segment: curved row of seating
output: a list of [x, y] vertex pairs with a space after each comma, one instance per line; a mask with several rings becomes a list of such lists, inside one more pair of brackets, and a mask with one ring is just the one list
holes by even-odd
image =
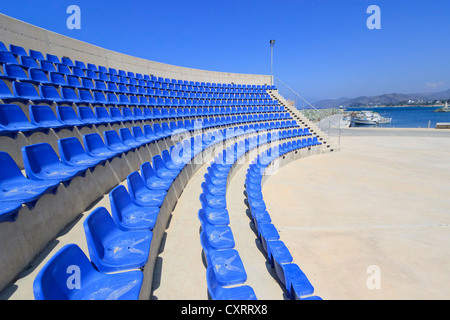
[[[252, 287], [244, 284], [247, 278], [244, 266], [238, 252], [234, 247], [234, 239], [232, 231], [228, 225], [230, 221], [226, 203], [226, 191], [229, 180], [230, 171], [239, 159], [250, 151], [265, 144], [303, 136], [296, 131], [282, 133], [276, 132], [262, 134], [236, 142], [233, 146], [229, 147], [217, 156], [207, 169], [202, 187], [203, 192], [200, 196], [201, 208], [198, 214], [201, 225], [200, 239], [207, 266], [207, 276], [208, 292], [213, 300], [230, 300], [257, 299]], [[318, 143], [310, 138], [304, 138], [306, 144], [311, 145]], [[231, 288], [232, 285], [240, 285]]]
[[5, 64], [20, 65], [25, 68], [40, 69], [49, 72], [59, 72], [66, 75], [75, 75], [81, 78], [100, 79], [106, 81], [128, 84], [147, 86], [153, 85], [158, 88], [166, 88], [170, 89], [171, 84], [174, 89], [179, 89], [183, 86], [197, 88], [198, 91], [209, 90], [228, 90], [231, 92], [263, 92], [260, 90], [273, 89], [272, 85], [223, 84], [221, 83], [209, 83], [194, 81], [181, 80], [159, 77], [126, 71], [113, 68], [107, 68], [103, 66], [97, 66], [91, 63], [85, 63], [77, 60], [73, 61], [68, 57], [64, 57], [60, 58], [52, 54], [48, 54], [44, 57], [42, 53], [38, 51], [30, 49], [28, 54], [24, 48], [16, 45], [10, 44], [9, 49], [0, 41], [0, 63]]
[[293, 263], [293, 258], [284, 242], [280, 240], [280, 236], [276, 228], [272, 223], [270, 215], [267, 211], [262, 192], [262, 179], [268, 166], [278, 159], [294, 151], [304, 148], [309, 148], [321, 144], [316, 137], [307, 139], [300, 139], [278, 145], [267, 150], [256, 157], [250, 165], [247, 171], [245, 183], [245, 190], [249, 207], [253, 222], [256, 228], [258, 238], [261, 243], [271, 267], [275, 269], [277, 277], [283, 285], [288, 299], [295, 299], [320, 300], [320, 296], [314, 296], [314, 288], [304, 273], [296, 263]]
[[[17, 76], [0, 77], [0, 98], [4, 101], [31, 101], [37, 103], [51, 103], [52, 99], [55, 103], [95, 104], [124, 105], [180, 107], [227, 107], [248, 106], [246, 107], [269, 106], [274, 107], [279, 106], [278, 102], [267, 96], [261, 97], [242, 96], [203, 94], [193, 94], [171, 91], [164, 91], [131, 87], [129, 88], [117, 88], [107, 84], [99, 85], [103, 82], [98, 81], [95, 85], [77, 85], [77, 81], [72, 85], [63, 78], [59, 79], [43, 80], [39, 82], [35, 80], [26, 80]], [[7, 86], [10, 81], [12, 90]]]
[[[86, 106], [79, 106], [75, 108], [68, 106], [56, 106], [56, 115], [52, 107], [45, 105], [28, 105], [29, 120], [21, 107], [15, 104], [0, 104], [0, 135], [10, 135], [14, 137], [18, 132], [23, 132], [26, 136], [36, 131], [45, 131], [51, 128], [57, 130], [66, 128], [119, 123], [141, 121], [159, 121], [170, 120], [177, 121], [177, 126], [184, 128], [190, 128], [194, 126], [193, 122], [200, 120], [203, 127], [226, 125], [232, 123], [250, 123], [264, 121], [286, 120], [291, 118], [289, 113], [267, 113], [229, 115], [233, 113], [210, 113], [206, 111], [196, 110], [191, 113], [186, 110], [177, 113], [175, 109], [161, 108], [143, 108], [145, 109], [122, 107], [124, 108], [112, 107], [109, 108], [97, 106], [93, 108]], [[186, 118], [197, 117], [192, 120]]]

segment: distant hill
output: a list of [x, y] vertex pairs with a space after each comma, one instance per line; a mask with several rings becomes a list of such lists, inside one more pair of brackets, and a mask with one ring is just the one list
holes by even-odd
[[388, 105], [413, 104], [428, 104], [433, 101], [439, 100], [441, 101], [450, 99], [450, 89], [440, 92], [428, 93], [403, 94], [399, 93], [384, 94], [376, 96], [363, 96], [352, 98], [343, 97], [336, 99], [327, 99], [318, 101], [312, 105], [318, 108], [336, 108], [340, 106], [349, 107], [354, 107], [374, 105]]

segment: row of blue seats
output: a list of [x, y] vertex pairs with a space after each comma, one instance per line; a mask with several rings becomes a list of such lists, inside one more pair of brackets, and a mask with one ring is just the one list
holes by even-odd
[[[243, 284], [246, 280], [246, 273], [238, 252], [234, 248], [234, 239], [232, 231], [228, 225], [230, 221], [226, 203], [226, 190], [229, 171], [238, 159], [251, 150], [264, 144], [289, 138], [301, 136], [296, 130], [282, 133], [276, 132], [262, 134], [236, 143], [219, 154], [208, 168], [202, 187], [203, 192], [200, 197], [202, 207], [199, 211], [198, 215], [202, 228], [200, 235], [202, 247], [207, 263], [207, 280], [210, 296], [215, 300], [222, 300], [231, 299], [235, 300], [250, 299], [256, 299], [255, 293], [251, 287]], [[233, 260], [234, 264], [224, 268], [221, 263]], [[242, 285], [232, 288], [225, 288], [229, 285]]]
[[[176, 110], [172, 109], [144, 108], [144, 112], [139, 108], [126, 108], [110, 107], [109, 110], [105, 107], [96, 107], [93, 109], [87, 106], [80, 106], [75, 109], [70, 106], [56, 106], [56, 115], [51, 107], [47, 105], [29, 105], [29, 121], [20, 106], [14, 104], [6, 105], [0, 105], [0, 135], [8, 135], [14, 137], [18, 132], [22, 132], [27, 136], [37, 131], [46, 132], [51, 129], [57, 131], [63, 129], [69, 129], [76, 127], [111, 124], [151, 120], [169, 120], [171, 126], [180, 129], [191, 130], [233, 124], [267, 121], [281, 121], [287, 127], [297, 125], [295, 120], [288, 120], [284, 121], [278, 113], [274, 114], [270, 113], [249, 115], [239, 115], [216, 117], [207, 117], [195, 120], [179, 120], [185, 118], [192, 117], [191, 113], [175, 113]], [[196, 116], [208, 116], [199, 112]], [[282, 117], [290, 114], [286, 113]], [[186, 111], [182, 109], [177, 111]]]
[[[214, 300], [256, 300], [257, 298], [252, 287], [244, 284], [247, 279], [247, 274], [239, 253], [235, 248], [234, 236], [229, 224], [230, 220], [227, 208], [226, 195], [227, 183], [229, 172], [235, 162], [250, 149], [250, 145], [258, 145], [259, 136], [239, 142], [228, 148], [218, 155], [207, 169], [204, 181], [201, 186], [203, 191], [200, 196], [201, 208], [198, 213], [198, 217], [201, 223], [200, 240], [205, 258], [206, 264], [206, 276], [209, 295]], [[230, 289], [229, 286], [235, 286]]]
[[[86, 219], [83, 223], [87, 242], [90, 260], [76, 244], [69, 244], [60, 249], [43, 267], [34, 280], [33, 289], [36, 300], [69, 299], [75, 300], [88, 299], [94, 299], [98, 300], [111, 299], [117, 300], [121, 299], [134, 300], [138, 299], [143, 282], [143, 275], [141, 271], [136, 271], [131, 269], [142, 268], [147, 263], [153, 236], [152, 231], [159, 213], [159, 209], [171, 185], [184, 167], [200, 152], [211, 145], [243, 133], [234, 130], [230, 130], [213, 136], [220, 138], [214, 139], [198, 139], [202, 136], [186, 139], [167, 150], [163, 151], [162, 155], [157, 155], [152, 158], [153, 165], [148, 162], [143, 163], [140, 167], [140, 173], [136, 171], [127, 176], [127, 184], [128, 190], [122, 185], [115, 187], [109, 194], [111, 209], [111, 214], [103, 207], [96, 208]], [[67, 285], [68, 273], [59, 271], [74, 265], [78, 266], [83, 286], [73, 291]], [[225, 132], [230, 132], [226, 137]]]
[[214, 100], [166, 98], [160, 98], [152, 96], [138, 96], [131, 94], [116, 94], [111, 92], [105, 93], [102, 91], [93, 91], [86, 89], [76, 89], [62, 86], [61, 90], [52, 85], [38, 85], [37, 87], [32, 83], [16, 81], [12, 81], [12, 92], [4, 80], [0, 79], [0, 99], [7, 103], [12, 101], [16, 101], [25, 103], [32, 102], [36, 104], [42, 103], [51, 104], [88, 104], [111, 105], [136, 105], [141, 106], [194, 107], [242, 107], [271, 106], [275, 107], [279, 105], [270, 100]]
[[321, 298], [317, 296], [312, 296], [314, 292], [314, 288], [304, 273], [296, 263], [293, 263], [293, 258], [290, 253], [284, 242], [280, 240], [280, 236], [276, 228], [273, 224], [263, 199], [261, 180], [268, 165], [278, 158], [290, 152], [303, 148], [307, 148], [321, 144], [316, 137], [312, 138], [295, 140], [291, 142], [281, 144], [271, 148], [259, 155], [250, 165], [247, 172], [245, 186], [246, 193], [253, 222], [255, 225], [259, 239], [266, 254], [271, 267], [275, 269], [278, 278], [285, 287], [286, 293], [288, 299], [297, 299], [320, 300]]
[[146, 96], [165, 97], [174, 97], [190, 99], [231, 99], [235, 100], [239, 99], [252, 100], [258, 99], [271, 100], [270, 96], [266, 93], [240, 93], [214, 92], [208, 89], [200, 90], [197, 87], [172, 85], [149, 85], [145, 83], [130, 84], [113, 81], [106, 79], [94, 79], [81, 76], [77, 74], [69, 74], [60, 70], [56, 71], [45, 69], [27, 67], [15, 64], [3, 64], [3, 73], [0, 73], [0, 79], [11, 81], [18, 81], [32, 83], [36, 85], [48, 85], [76, 89], [84, 89], [102, 91], [108, 93], [141, 94]]
[[53, 64], [43, 64], [38, 67], [37, 62], [26, 60], [20, 64], [7, 63], [2, 58], [2, 54], [0, 51], [0, 65], [3, 61], [3, 71], [0, 75], [0, 79], [12, 81], [16, 80], [20, 81], [33, 83], [37, 85], [42, 84], [47, 84], [66, 87], [96, 90], [103, 90], [109, 92], [132, 93], [138, 93], [154, 96], [158, 96], [211, 99], [270, 99], [270, 96], [262, 90], [256, 90], [252, 91], [241, 89], [217, 89], [206, 87], [189, 86], [174, 84], [169, 84], [143, 80], [128, 81], [123, 78], [118, 78], [114, 76], [109, 77], [102, 73], [85, 76], [83, 71], [77, 68], [73, 68], [72, 73], [66, 65], [53, 66]]
[[[126, 72], [122, 70], [117, 70], [113, 68], [107, 68], [103, 66], [98, 66], [88, 63], [87, 66], [84, 62], [76, 60], [73, 62], [69, 57], [63, 57], [60, 59], [56, 56], [48, 53], [45, 58], [41, 52], [34, 50], [30, 50], [28, 54], [22, 47], [10, 44], [10, 50], [0, 41], [0, 63], [19, 64], [17, 58], [21, 59], [21, 62], [24, 66], [35, 67], [38, 62], [45, 65], [50, 63], [53, 67], [61, 65], [70, 68], [69, 71], [74, 68], [83, 71], [85, 76], [88, 76], [88, 71], [92, 72], [92, 76], [94, 77], [99, 74], [104, 74], [108, 76], [113, 76], [128, 79], [143, 80], [152, 81], [156, 83], [167, 84], [172, 84], [210, 88], [244, 89], [255, 90], [275, 89], [273, 85], [256, 85], [234, 84], [229, 84], [197, 82], [191, 81], [171, 79], [160, 77], [138, 74], [140, 73]], [[23, 59], [24, 57], [30, 59]]]

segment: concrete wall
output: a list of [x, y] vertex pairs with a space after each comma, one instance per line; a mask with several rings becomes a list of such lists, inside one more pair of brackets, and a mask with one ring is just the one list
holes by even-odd
[[77, 60], [89, 63], [136, 73], [147, 74], [165, 78], [215, 83], [253, 84], [257, 85], [271, 84], [271, 79], [269, 75], [263, 75], [243, 74], [209, 71], [176, 66], [143, 59], [127, 55], [112, 51], [52, 32], [4, 15], [0, 13], [0, 40], [7, 46], [14, 44], [24, 47], [27, 53], [29, 49], [40, 51], [44, 54], [49, 53], [61, 57], [66, 56], [72, 59], [72, 61]]

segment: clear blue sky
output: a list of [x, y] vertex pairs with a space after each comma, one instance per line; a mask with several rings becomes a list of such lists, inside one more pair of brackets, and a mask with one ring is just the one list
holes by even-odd
[[[188, 67], [210, 70], [243, 73], [270, 74], [270, 39], [276, 39], [274, 51], [274, 74], [311, 102], [326, 98], [352, 97], [396, 92], [405, 93], [442, 91], [450, 88], [450, 65], [449, 61], [450, 45], [450, 0], [253, 0], [185, 0], [169, 1], [137, 0], [72, 0], [1, 0], [0, 12], [13, 17], [52, 31], [112, 50], [155, 61]], [[67, 6], [77, 4], [81, 9], [81, 30], [69, 30], [66, 26]], [[370, 30], [365, 26], [370, 14], [366, 14], [367, 7], [373, 4], [381, 8], [381, 30]]]

